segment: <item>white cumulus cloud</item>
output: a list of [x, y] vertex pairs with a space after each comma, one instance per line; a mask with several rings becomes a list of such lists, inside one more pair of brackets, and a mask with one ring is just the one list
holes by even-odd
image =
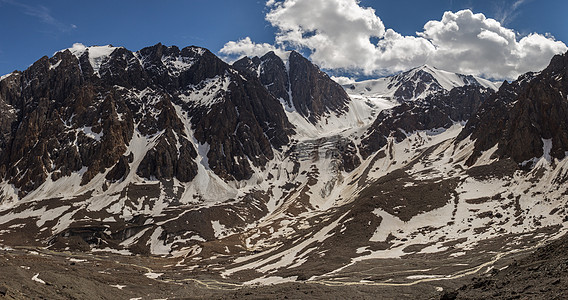
[[282, 53], [282, 49], [304, 49], [309, 51], [311, 60], [323, 68], [357, 73], [383, 75], [405, 70], [427, 63], [439, 68], [460, 73], [480, 75], [496, 79], [513, 78], [527, 71], [536, 71], [545, 67], [554, 54], [563, 53], [568, 49], [564, 43], [551, 37], [536, 33], [521, 38], [513, 30], [505, 27], [497, 21], [479, 13], [475, 14], [470, 10], [444, 13], [441, 20], [433, 20], [426, 23], [422, 31], [413, 36], [405, 36], [385, 26], [373, 8], [362, 7], [358, 0], [268, 0], [266, 20], [276, 28], [275, 45], [254, 43], [249, 37], [239, 41], [227, 43], [220, 52], [225, 55], [250, 56], [258, 56], [272, 50]]
[[554, 54], [565, 52], [567, 48], [565, 44], [548, 37], [535, 33], [519, 39], [513, 30], [503, 27], [498, 21], [485, 17], [482, 13], [475, 14], [469, 10], [455, 12], [445, 12], [440, 21], [430, 21], [425, 24], [423, 32], [417, 34], [426, 39], [436, 47], [436, 51], [431, 54], [428, 60], [429, 63], [443, 69], [469, 74], [483, 75], [494, 78], [513, 78], [525, 72], [540, 70], [547, 65]]
[[345, 85], [354, 83], [357, 81], [354, 79], [349, 77], [343, 76], [331, 76], [330, 78], [336, 82], [341, 85]]
[[246, 56], [254, 57], [255, 56], [262, 56], [268, 52], [273, 51], [279, 56], [283, 56], [285, 51], [270, 44], [266, 43], [255, 43], [251, 41], [250, 37], [247, 37], [236, 42], [235, 41], [231, 41], [225, 44], [223, 48], [219, 52], [227, 56], [227, 61], [233, 61], [239, 58]]

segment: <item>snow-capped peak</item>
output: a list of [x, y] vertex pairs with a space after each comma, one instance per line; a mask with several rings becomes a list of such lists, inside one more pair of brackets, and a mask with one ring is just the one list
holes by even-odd
[[431, 71], [439, 70], [436, 67], [428, 65], [429, 64], [424, 64], [418, 67], [414, 68], [414, 70], [419, 70], [428, 71], [426, 72]]
[[101, 66], [110, 56], [118, 47], [113, 47], [112, 45], [98, 46], [90, 46], [88, 47], [81, 43], [75, 43], [71, 48], [65, 49], [61, 51], [69, 50], [78, 60], [85, 52], [89, 54], [88, 55], [89, 61], [92, 67], [95, 74], [99, 75], [99, 71]]
[[444, 90], [448, 91], [454, 88], [469, 85], [477, 85], [495, 90], [499, 89], [494, 83], [485, 79], [471, 75], [466, 75], [445, 71], [426, 64], [396, 75], [387, 77], [357, 82], [343, 85], [349, 94], [361, 96], [389, 98], [399, 101], [409, 101], [424, 98], [431, 94]]
[[0, 76], [0, 81], [1, 81], [7, 78], [13, 74], [15, 73], [10, 73], [5, 75]]
[[478, 84], [486, 88], [490, 88], [494, 90], [498, 90], [494, 83], [479, 77], [471, 75], [466, 75], [445, 71], [429, 65], [425, 64], [415, 69], [421, 71], [431, 74], [444, 89], [449, 90], [456, 87], [467, 85]]

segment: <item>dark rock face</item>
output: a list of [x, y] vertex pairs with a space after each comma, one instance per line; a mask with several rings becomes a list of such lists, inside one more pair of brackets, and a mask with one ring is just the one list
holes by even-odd
[[349, 172], [354, 170], [362, 163], [357, 155], [357, 148], [353, 140], [343, 144], [338, 144], [338, 150], [341, 156], [342, 167], [344, 171]]
[[55, 180], [62, 176], [67, 176], [83, 167], [87, 168], [82, 181], [87, 182], [102, 170], [113, 166], [126, 149], [126, 144], [132, 134], [133, 126], [127, 115], [122, 121], [118, 119], [117, 110], [123, 103], [115, 99], [113, 93], [100, 85], [96, 80], [90, 81], [84, 77], [79, 60], [68, 51], [58, 53], [50, 59], [44, 57], [18, 76], [10, 76], [14, 79], [2, 81], [4, 93], [0, 96], [17, 111], [17, 118], [13, 121], [9, 139], [0, 159], [6, 178], [24, 193], [33, 190], [43, 183], [49, 175]]
[[404, 102], [400, 105], [391, 109], [382, 111], [368, 130], [366, 135], [363, 139], [360, 148], [361, 155], [366, 158], [387, 144], [387, 137], [394, 136], [397, 142], [404, 140], [407, 133], [411, 133], [419, 130], [427, 130], [451, 127], [455, 122], [466, 121], [488, 97], [492, 94], [491, 90], [485, 89], [478, 86], [464, 86], [455, 88], [448, 92], [444, 92], [432, 95], [424, 99], [411, 102]]
[[274, 52], [270, 52], [260, 58], [244, 58], [234, 63], [234, 67], [251, 77], [257, 77], [271, 94], [282, 101], [289, 107], [293, 108], [300, 114], [314, 124], [326, 113], [332, 112], [338, 114], [340, 114], [346, 110], [349, 97], [341, 86], [332, 80], [316, 66], [297, 52], [293, 51], [289, 55], [288, 70], [284, 63]]
[[[21, 73], [11, 75], [2, 81], [0, 83], [0, 95], [4, 95], [4, 97], [0, 97], [0, 111], [2, 114], [2, 118], [0, 118], [0, 158], [5, 157], [7, 154], [9, 144], [14, 130], [13, 126], [16, 122], [18, 117], [18, 111], [9, 103], [13, 103], [13, 99], [21, 97], [21, 91], [16, 87], [21, 77]], [[6, 170], [6, 166], [0, 163], [0, 177], [4, 177]]]
[[[177, 136], [171, 129], [167, 129], [164, 135], [159, 138], [155, 147], [148, 151], [144, 157], [137, 170], [137, 174], [145, 178], [170, 179], [175, 177], [182, 182], [190, 182], [197, 174], [197, 166], [193, 159], [198, 155], [189, 141], [184, 137]], [[173, 148], [171, 145], [177, 145]]]
[[229, 86], [230, 97], [223, 102], [210, 108], [197, 107], [190, 109], [192, 117], [192, 122], [197, 140], [210, 146], [208, 154], [209, 164], [212, 170], [223, 178], [240, 180], [250, 178], [252, 171], [249, 161], [255, 166], [262, 166], [273, 157], [271, 145], [278, 148], [288, 143], [288, 135], [292, 133], [292, 126], [288, 121], [280, 104], [274, 97], [269, 94], [257, 80], [244, 81], [236, 75], [233, 82]]
[[289, 74], [291, 86], [292, 101], [297, 111], [309, 120], [313, 122], [317, 121], [324, 113], [329, 111], [339, 113], [346, 109], [346, 104], [349, 100], [349, 97], [341, 86], [332, 80], [322, 71], [297, 52], [292, 51], [289, 60], [290, 70]]
[[[408, 100], [413, 99], [422, 94], [426, 92], [442, 92], [443, 88], [439, 85], [434, 77], [429, 73], [419, 70], [417, 71], [412, 73], [406, 72], [399, 75], [397, 77], [405, 78], [397, 89], [394, 93], [394, 98], [401, 102]], [[394, 81], [397, 81], [396, 76]]]
[[233, 63], [233, 67], [243, 74], [247, 75], [247, 76], [255, 78], [259, 77], [260, 65], [262, 61], [259, 57], [256, 57], [250, 58], [246, 56], [238, 60]]
[[292, 106], [290, 99], [290, 81], [286, 67], [283, 61], [272, 51], [259, 58], [257, 57], [251, 58], [245, 57], [233, 64], [236, 69], [243, 72], [252, 77], [257, 77], [270, 93], [278, 99], [280, 99], [289, 106]]
[[[262, 166], [273, 157], [272, 147], [279, 148], [288, 142], [288, 135], [292, 133], [292, 126], [287, 120], [279, 101], [269, 94], [258, 80], [243, 80], [239, 73], [223, 62], [207, 50], [195, 47], [190, 47], [180, 50], [175, 47], [166, 47], [159, 44], [149, 48], [142, 49], [139, 53], [152, 80], [161, 83], [173, 97], [172, 101], [181, 106], [191, 119], [191, 126], [198, 143], [209, 145], [208, 159], [209, 165], [214, 172], [226, 180], [239, 180], [251, 178], [252, 172], [250, 161], [255, 166]], [[206, 80], [218, 80], [199, 96], [204, 98], [212, 96], [216, 102], [211, 105], [204, 105], [184, 100], [186, 95], [194, 93]], [[180, 62], [191, 66], [184, 70], [173, 68]], [[220, 87], [224, 81], [229, 83], [225, 90]]]
[[117, 164], [109, 171], [105, 177], [108, 180], [112, 182], [116, 182], [124, 179], [130, 172], [130, 168], [129, 164], [133, 162], [133, 157], [132, 153], [128, 156], [121, 156]]
[[278, 99], [283, 99], [288, 106], [291, 106], [290, 97], [290, 79], [284, 62], [273, 52], [269, 52], [263, 56], [260, 60], [262, 62], [262, 66], [260, 69], [260, 74], [259, 78], [264, 86], [268, 89], [268, 91]]
[[[293, 131], [278, 100], [266, 90], [258, 80], [246, 80], [236, 71], [207, 50], [196, 47], [178, 48], [157, 44], [134, 53], [122, 48], [111, 48], [109, 55], [98, 59], [98, 64], [94, 67], [89, 47], [83, 53], [75, 55], [68, 50], [58, 52], [53, 58], [43, 57], [24, 72], [12, 74], [0, 82], [0, 111], [3, 115], [0, 125], [0, 176], [19, 189], [21, 196], [37, 188], [49, 178], [56, 180], [85, 168], [81, 184], [86, 184], [99, 174], [106, 172], [105, 179], [111, 182], [123, 180], [132, 171], [145, 178], [166, 179], [176, 178], [183, 182], [190, 182], [197, 173], [197, 152], [188, 130], [192, 130], [197, 143], [209, 145], [208, 161], [215, 173], [228, 180], [249, 178], [252, 174], [251, 164], [260, 167], [273, 157], [273, 149], [288, 143], [288, 137]], [[147, 151], [143, 149], [131, 149], [130, 144], [135, 136], [155, 140], [137, 167], [133, 171], [133, 151]], [[203, 99], [214, 99], [206, 104]]]
[[493, 154], [500, 158], [510, 158], [520, 164], [534, 158], [543, 157], [544, 153], [544, 140], [551, 140], [550, 156], [554, 158], [563, 159], [568, 148], [568, 137], [566, 133], [568, 129], [568, 100], [566, 96], [568, 92], [568, 54], [555, 56], [548, 67], [539, 74], [530, 73], [523, 75], [516, 81], [510, 84], [504, 83], [498, 93], [486, 102], [468, 124], [458, 139], [464, 139], [470, 136], [475, 142], [475, 150], [467, 162], [473, 164], [483, 151], [487, 150], [498, 144], [498, 150]]

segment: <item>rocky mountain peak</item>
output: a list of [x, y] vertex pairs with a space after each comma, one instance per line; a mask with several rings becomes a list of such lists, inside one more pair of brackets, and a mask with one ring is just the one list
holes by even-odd
[[175, 46], [167, 47], [159, 43], [151, 47], [144, 48], [135, 53], [143, 68], [151, 78], [152, 81], [170, 90], [174, 90], [197, 84], [208, 78], [213, 78], [217, 76], [221, 76], [229, 70], [229, 66], [208, 50], [199, 47], [191, 46], [180, 49]]
[[350, 94], [365, 97], [379, 97], [400, 103], [422, 99], [434, 94], [450, 90], [456, 87], [467, 86], [476, 86], [486, 88], [493, 90], [497, 90], [496, 84], [487, 80], [470, 75], [465, 75], [441, 70], [429, 65], [423, 65], [401, 73], [382, 78], [358, 82], [344, 86], [348, 90]]
[[289, 75], [285, 64], [281, 58], [276, 55], [272, 50], [261, 57], [255, 57], [251, 58], [245, 57], [233, 64], [236, 69], [245, 73], [252, 77], [258, 78], [261, 82], [271, 94], [282, 102], [285, 106], [290, 107], [293, 105], [290, 101], [291, 93]]
[[498, 144], [493, 156], [497, 158], [510, 158], [523, 167], [531, 167], [539, 158], [546, 158], [549, 162], [552, 158], [563, 159], [568, 148], [568, 139], [566, 135], [568, 125], [565, 121], [568, 117], [568, 104], [567, 63], [566, 54], [555, 56], [548, 67], [540, 73], [528, 73], [521, 76], [515, 81], [509, 84], [503, 84], [497, 93], [482, 106], [477, 114], [468, 124], [459, 138], [463, 139], [469, 136], [475, 141], [476, 149], [468, 161], [471, 165], [483, 153]]
[[316, 122], [324, 113], [331, 112], [338, 114], [345, 111], [348, 100], [350, 99], [342, 87], [334, 81], [330, 79], [328, 75], [322, 71], [299, 53], [292, 50], [289, 59], [289, 72], [292, 103], [295, 109], [303, 116], [312, 122]]
[[296, 51], [290, 51], [287, 63], [272, 51], [259, 58], [244, 58], [234, 63], [233, 67], [251, 76], [258, 77], [263, 84], [275, 97], [281, 101], [288, 111], [295, 111], [313, 123], [317, 122], [324, 114], [329, 113], [342, 114], [346, 109], [349, 97], [341, 86], [335, 82], [325, 73]]
[[233, 67], [246, 74], [251, 77], [259, 77], [259, 68], [261, 61], [262, 60], [258, 57], [248, 58], [250, 57], [246, 56], [238, 60], [233, 63]]
[[559, 77], [555, 79], [559, 79], [562, 78], [566, 79], [568, 70], [567, 68], [568, 64], [568, 52], [561, 55], [556, 55], [552, 58], [550, 63], [547, 67], [543, 72], [549, 74], [553, 76], [557, 76]]
[[[280, 58], [274, 51], [270, 51], [263, 55], [260, 60], [263, 62], [276, 61], [274, 62], [279, 63], [281, 60], [283, 63], [282, 58]], [[297, 52], [295, 51], [290, 51], [289, 55], [291, 55], [292, 52]]]

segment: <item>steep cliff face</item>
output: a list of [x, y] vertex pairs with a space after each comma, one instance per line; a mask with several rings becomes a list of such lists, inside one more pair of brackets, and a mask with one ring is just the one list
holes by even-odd
[[288, 110], [297, 112], [312, 123], [318, 122], [325, 113], [343, 114], [347, 109], [347, 104], [350, 100], [344, 89], [316, 66], [297, 52], [291, 51], [286, 62], [285, 62], [273, 52], [268, 53], [260, 58], [256, 57], [252, 58], [246, 57], [234, 63], [234, 67], [253, 77], [257, 77], [271, 94], [282, 101]]
[[268, 91], [283, 103], [290, 107], [292, 106], [291, 99], [290, 81], [286, 66], [283, 60], [272, 51], [261, 57], [252, 57], [254, 58], [245, 57], [235, 62], [233, 66], [249, 76], [258, 78]]
[[463, 139], [470, 137], [475, 141], [475, 149], [468, 161], [471, 165], [484, 152], [497, 145], [497, 149], [493, 154], [493, 158], [510, 158], [522, 166], [531, 166], [533, 159], [543, 157], [563, 159], [568, 148], [568, 140], [566, 135], [568, 124], [565, 120], [568, 118], [568, 81], [567, 76], [568, 54], [555, 56], [548, 67], [540, 73], [523, 75], [516, 81], [510, 84], [506, 83], [501, 87], [498, 93], [481, 106], [479, 111], [470, 121], [458, 138]]
[[6, 166], [3, 161], [8, 154], [9, 150], [9, 145], [11, 141], [13, 133], [15, 130], [14, 126], [18, 118], [18, 111], [9, 103], [13, 103], [15, 98], [19, 98], [21, 95], [21, 91], [17, 84], [21, 77], [21, 73], [13, 73], [5, 76], [0, 82], [0, 94], [4, 96], [0, 98], [0, 111], [2, 115], [0, 122], [0, 177], [4, 178], [6, 171]]
[[340, 113], [346, 109], [346, 103], [350, 100], [346, 93], [340, 85], [331, 80], [327, 75], [297, 52], [291, 51], [289, 59], [289, 72], [291, 87], [292, 103], [297, 110], [310, 121], [314, 122], [320, 118], [325, 112]]
[[288, 135], [293, 132], [291, 124], [289, 123], [279, 102], [263, 88], [257, 80], [244, 80], [237, 74], [231, 73], [231, 81], [228, 85], [227, 95], [231, 95], [222, 102], [210, 107], [198, 106], [188, 107], [183, 103], [181, 107], [187, 107], [188, 111], [192, 117], [192, 124], [195, 136], [199, 142], [209, 144], [209, 164], [216, 173], [227, 179], [233, 178], [239, 180], [251, 178], [252, 166], [260, 167], [273, 157], [272, 147], [279, 148], [288, 143]]
[[[86, 167], [83, 177], [84, 182], [88, 182], [94, 175], [105, 169], [113, 166], [126, 149], [126, 144], [131, 138], [133, 131], [132, 117], [128, 114], [119, 119], [118, 112], [126, 109], [124, 102], [116, 99], [116, 95], [102, 85], [99, 78], [82, 69], [80, 61], [68, 51], [63, 51], [50, 58], [44, 57], [22, 73], [2, 82], [4, 92], [1, 96], [16, 112], [17, 117], [12, 124], [12, 129], [6, 142], [1, 159], [6, 178], [24, 193], [35, 189], [50, 177], [54, 180]], [[83, 77], [84, 72], [89, 75]]]

